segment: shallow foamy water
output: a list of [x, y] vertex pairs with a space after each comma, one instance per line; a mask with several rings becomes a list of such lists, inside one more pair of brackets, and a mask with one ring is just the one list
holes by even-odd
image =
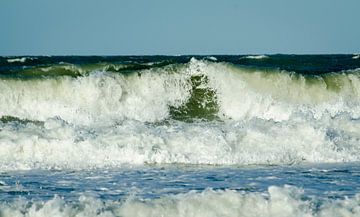
[[360, 164], [332, 164], [298, 166], [248, 166], [244, 167], [182, 166], [155, 166], [127, 167], [115, 169], [88, 170], [84, 171], [58, 170], [9, 171], [0, 173], [0, 216], [173, 216], [327, 216], [358, 216], [360, 212], [360, 196], [356, 193], [360, 192]]

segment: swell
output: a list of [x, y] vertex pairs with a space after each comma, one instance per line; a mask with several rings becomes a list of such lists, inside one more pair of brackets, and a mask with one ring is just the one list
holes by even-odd
[[151, 68], [154, 63], [162, 65], [173, 64], [184, 64], [189, 62], [192, 57], [203, 60], [208, 60], [214, 62], [225, 62], [237, 65], [258, 68], [264, 68], [285, 70], [307, 75], [318, 75], [331, 72], [338, 72], [360, 68], [360, 62], [357, 54], [323, 55], [287, 55], [277, 54], [275, 55], [238, 55], [192, 56], [185, 55], [175, 56], [18, 56], [8, 57], [0, 56], [0, 74], [18, 74], [24, 68], [31, 68], [55, 66], [66, 64], [85, 68], [89, 65], [107, 65], [128, 66], [135, 69]]
[[0, 76], [4, 78], [34, 79], [44, 77], [50, 77], [67, 76], [76, 77], [89, 75], [90, 73], [95, 71], [110, 72], [117, 72], [123, 74], [131, 73], [135, 71], [155, 68], [167, 66], [172, 63], [169, 61], [158, 61], [160, 62], [139, 63], [133, 62], [135, 63], [96, 63], [80, 64], [82, 65], [62, 62], [54, 64], [47, 65], [24, 66], [6, 67], [2, 70], [0, 70]]

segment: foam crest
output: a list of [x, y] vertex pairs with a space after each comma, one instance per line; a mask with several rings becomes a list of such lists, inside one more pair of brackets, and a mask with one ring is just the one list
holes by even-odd
[[29, 58], [25, 57], [21, 57], [23, 58], [17, 58], [7, 59], [8, 64], [9, 63], [13, 63], [18, 62], [23, 63]]
[[[241, 121], [256, 118], [268, 120], [283, 121], [310, 116], [320, 120], [323, 116], [333, 117], [345, 112], [355, 119], [360, 118], [360, 79], [358, 70], [320, 76], [306, 77], [298, 74], [274, 70], [264, 70], [239, 67], [230, 64], [199, 60], [192, 58], [189, 63], [182, 65], [173, 65], [157, 68], [142, 70], [126, 75], [113, 72], [95, 72], [77, 77], [62, 76], [27, 79], [0, 79], [0, 116], [12, 116], [24, 119], [44, 121], [48, 118], [59, 117], [65, 121], [77, 124], [90, 124], [96, 122], [114, 122], [127, 118], [141, 121], [158, 122], [172, 117], [171, 112], [180, 107], [184, 109], [178, 113], [193, 117], [212, 117], [217, 116], [225, 120], [232, 119]], [[200, 114], [205, 112], [213, 113], [204, 116]], [[203, 106], [203, 110], [195, 109]]]
[[124, 118], [128, 118], [143, 121], [155, 121], [165, 119], [169, 114], [169, 106], [178, 106], [189, 98], [191, 86], [187, 81], [186, 77], [180, 74], [145, 71], [140, 74], [133, 74], [126, 76], [120, 74], [100, 72], [93, 73], [88, 76], [74, 78], [65, 76], [53, 78], [22, 80], [16, 79], [8, 79], [0, 80], [0, 116], [12, 116], [25, 119], [44, 121], [48, 118], [58, 117], [72, 123], [83, 124], [87, 124], [95, 122], [113, 122]]
[[211, 63], [197, 60], [193, 58], [190, 63], [189, 70], [192, 74], [202, 74], [207, 76], [209, 80], [206, 87], [212, 89], [216, 92], [217, 100], [219, 107], [219, 115], [238, 120], [248, 120], [254, 118], [259, 118], [269, 120], [282, 121], [292, 119], [294, 115], [309, 116], [320, 118], [324, 115], [333, 116], [343, 113], [349, 113], [354, 118], [360, 118], [360, 78], [357, 71], [338, 74], [328, 74], [321, 77], [305, 77], [301, 75], [279, 71], [263, 71], [254, 69], [238, 68], [232, 65]]
[[124, 165], [161, 164], [198, 164], [221, 165], [278, 164], [296, 164], [306, 162], [351, 162], [360, 160], [360, 147], [358, 146], [360, 127], [359, 121], [349, 122], [345, 116], [335, 120], [307, 121], [296, 123], [288, 122], [276, 123], [258, 119], [247, 122], [203, 122], [187, 123], [175, 121], [168, 124], [153, 124], [130, 120], [125, 120], [114, 125], [80, 126], [67, 123], [63, 120], [56, 118], [47, 120], [43, 123], [20, 123], [16, 122], [0, 123], [0, 170], [18, 170], [39, 168], [78, 169], [113, 167], [120, 167]]
[[351, 162], [360, 160], [359, 134], [360, 102], [360, 84], [359, 75], [354, 71], [338, 74], [330, 74], [319, 77], [310, 77], [278, 71], [262, 71], [237, 67], [228, 64], [197, 60], [193, 58], [187, 65], [176, 65], [141, 71], [127, 75], [108, 72], [94, 72], [85, 76], [75, 77], [63, 76], [32, 79], [4, 79], [0, 80], [0, 152], [0, 166], [2, 170], [42, 168], [69, 168], [76, 169], [121, 166], [125, 164], [152, 164], [157, 163], [231, 165], [264, 164], [291, 164], [305, 162]]
[[254, 216], [265, 217], [353, 217], [360, 215], [360, 197], [358, 195], [353, 198], [348, 198], [335, 200], [316, 198], [309, 199], [304, 197], [303, 190], [295, 187], [287, 186], [281, 187], [271, 186], [266, 193], [248, 193], [229, 190], [222, 191], [206, 190], [202, 192], [191, 192], [184, 194], [163, 197], [158, 199], [144, 200], [133, 198], [118, 202], [114, 201], [102, 201], [93, 197], [85, 196], [81, 196], [76, 202], [67, 202], [62, 198], [57, 196], [50, 200], [46, 201], [33, 202], [19, 199], [20, 200], [10, 203], [0, 203], [0, 214], [4, 217], [41, 217], [45, 216], [76, 217], [85, 216], [90, 217], [94, 216], [109, 217], [117, 216], [132, 217], [162, 216], [185, 217], [217, 216], [230, 217], [250, 217]]
[[268, 56], [264, 55], [250, 55], [248, 56], [243, 57], [241, 58], [248, 59], [256, 59], [257, 60], [269, 58]]

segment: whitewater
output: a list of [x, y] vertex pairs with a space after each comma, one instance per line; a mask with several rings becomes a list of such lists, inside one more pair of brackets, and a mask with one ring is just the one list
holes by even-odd
[[352, 55], [296, 56], [291, 55], [250, 55], [246, 56], [112, 57], [0, 57], [0, 216], [360, 216], [359, 186], [360, 158], [360, 61]]

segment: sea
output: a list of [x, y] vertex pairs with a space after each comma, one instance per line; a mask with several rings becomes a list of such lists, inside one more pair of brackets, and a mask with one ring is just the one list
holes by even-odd
[[360, 217], [360, 54], [302, 55], [274, 54], [270, 55], [220, 55], [208, 56], [190, 55], [168, 56], [0, 56], [0, 217], [231, 217]]

